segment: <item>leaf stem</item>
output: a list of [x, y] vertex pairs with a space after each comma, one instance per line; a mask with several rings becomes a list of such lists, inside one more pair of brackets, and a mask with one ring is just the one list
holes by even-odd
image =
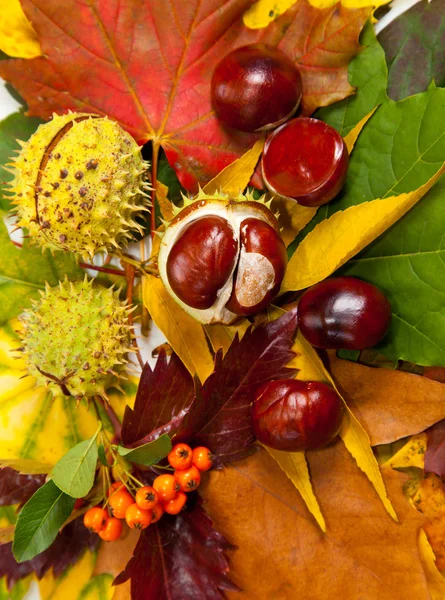
[[152, 150], [151, 180], [152, 189], [151, 196], [152, 205], [151, 216], [151, 237], [153, 242], [156, 228], [156, 199], [157, 177], [158, 164], [159, 150], [159, 144], [153, 141]]
[[125, 276], [125, 271], [121, 269], [114, 268], [102, 266], [97, 266], [93, 265], [83, 262], [79, 262], [79, 266], [84, 269], [91, 269], [99, 272], [103, 272], [108, 274], [120, 276]]
[[[130, 307], [133, 302], [133, 296], [135, 273], [136, 270], [134, 266], [130, 264], [126, 264], [125, 268], [127, 279], [127, 302]], [[140, 353], [136, 338], [134, 336], [132, 339], [132, 344], [135, 349], [135, 354], [142, 370], [144, 366], [144, 362]], [[128, 318], [129, 324], [133, 327], [134, 323], [132, 313], [128, 313]]]
[[[113, 427], [115, 434], [111, 442], [112, 443], [118, 443], [121, 438], [121, 432], [122, 428], [121, 423], [114, 410], [110, 403], [103, 400], [103, 398], [99, 396], [94, 396], [95, 403], [99, 403], [105, 411]], [[96, 410], [99, 412], [96, 404]], [[99, 418], [100, 421], [100, 415]]]

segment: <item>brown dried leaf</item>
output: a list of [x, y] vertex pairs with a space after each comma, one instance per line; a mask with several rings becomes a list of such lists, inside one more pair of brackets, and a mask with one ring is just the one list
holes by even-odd
[[[216, 525], [237, 547], [231, 558], [233, 581], [242, 588], [245, 597], [257, 600], [308, 598], [312, 600], [331, 600], [337, 596], [345, 600], [369, 599], [390, 600], [430, 600], [427, 584], [420, 560], [416, 534], [424, 518], [410, 506], [402, 491], [403, 475], [393, 470], [384, 470], [385, 481], [401, 522], [397, 525], [387, 514], [366, 476], [358, 470], [356, 464], [342, 444], [338, 443], [321, 451], [308, 453], [313, 485], [327, 523], [327, 533], [323, 534], [309, 514], [297, 491], [281, 470], [264, 451], [221, 472], [214, 472], [203, 482], [202, 493], [208, 503], [207, 508]], [[236, 594], [227, 594], [231, 598], [237, 598]]]
[[445, 417], [445, 385], [421, 376], [399, 371], [368, 367], [349, 361], [338, 359], [333, 351], [329, 355], [329, 366], [335, 381], [351, 410], [369, 434], [372, 445], [387, 444], [404, 437], [419, 433]]

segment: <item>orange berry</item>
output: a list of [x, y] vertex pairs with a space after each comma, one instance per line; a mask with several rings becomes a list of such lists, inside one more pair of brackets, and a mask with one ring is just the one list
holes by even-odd
[[149, 510], [153, 508], [158, 502], [158, 494], [154, 488], [150, 486], [146, 486], [139, 488], [136, 494], [136, 502], [139, 507], [144, 510]]
[[186, 469], [190, 467], [192, 463], [192, 451], [191, 447], [183, 443], [174, 445], [167, 457], [169, 463], [174, 469], [178, 470], [182, 470]]
[[152, 521], [153, 516], [153, 512], [150, 510], [144, 510], [140, 508], [135, 502], [127, 508], [125, 518], [127, 523], [130, 528], [135, 529], [144, 529], [148, 527]]
[[83, 520], [84, 524], [91, 532], [98, 533], [104, 529], [106, 522], [108, 518], [108, 512], [101, 508], [97, 507], [93, 507], [88, 510], [85, 514]]
[[159, 503], [154, 506], [152, 510], [153, 514], [152, 523], [156, 523], [162, 516], [164, 513], [164, 509], [161, 503]]
[[175, 498], [180, 489], [179, 483], [173, 475], [169, 474], [159, 475], [154, 481], [153, 484], [154, 489], [157, 491], [159, 498], [162, 502], [167, 502]]
[[199, 471], [194, 465], [187, 470], [175, 471], [174, 475], [180, 485], [180, 489], [184, 492], [190, 492], [196, 489], [199, 485], [201, 480], [201, 476]]
[[123, 525], [122, 521], [114, 517], [111, 517], [107, 519], [105, 526], [103, 530], [99, 532], [99, 536], [102, 540], [111, 542], [117, 540], [120, 536], [122, 532]]
[[211, 468], [213, 461], [213, 456], [211, 452], [208, 448], [200, 446], [202, 447], [197, 447], [193, 449], [192, 458], [192, 463], [199, 471], [203, 472], [208, 470]]
[[120, 489], [126, 488], [125, 487], [124, 483], [120, 481], [119, 482], [115, 482], [111, 484], [107, 491], [107, 498], [108, 498], [113, 494]]
[[126, 512], [129, 506], [133, 504], [134, 500], [132, 496], [124, 489], [119, 489], [110, 496], [109, 501], [109, 510], [112, 516], [121, 519], [125, 518]]
[[164, 504], [164, 511], [171, 515], [175, 515], [179, 513], [183, 508], [186, 502], [187, 498], [186, 494], [184, 492], [180, 491], [177, 496], [177, 497], [170, 501]]

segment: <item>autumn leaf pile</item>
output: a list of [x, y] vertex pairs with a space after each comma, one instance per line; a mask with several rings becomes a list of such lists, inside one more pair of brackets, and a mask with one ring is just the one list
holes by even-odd
[[[152, 215], [141, 223], [152, 242], [149, 255], [143, 242], [116, 257], [100, 258], [90, 265], [64, 253], [43, 253], [11, 232], [9, 172], [2, 170], [0, 193], [0, 304], [0, 598], [20, 600], [37, 578], [41, 598], [122, 599], [308, 598], [439, 600], [445, 597], [445, 256], [444, 242], [445, 144], [444, 0], [416, 4], [376, 37], [372, 23], [373, 7], [364, 2], [213, 0], [139, 1], [13, 0], [0, 18], [0, 74], [24, 106], [0, 123], [0, 165], [6, 168], [21, 140], [27, 140], [44, 120], [69, 110], [111, 117], [144, 146], [143, 157], [151, 162]], [[199, 324], [173, 301], [157, 275], [158, 236], [186, 196], [221, 191], [234, 195], [263, 186], [258, 165], [264, 145], [264, 136], [233, 131], [222, 126], [210, 104], [210, 79], [217, 62], [231, 49], [258, 41], [275, 45], [292, 58], [302, 74], [304, 91], [301, 113], [322, 119], [342, 134], [351, 156], [345, 187], [333, 201], [317, 210], [272, 197], [290, 261], [279, 297], [264, 313], [229, 326]], [[17, 318], [46, 287], [64, 279], [81, 280], [87, 271], [105, 286], [120, 286], [122, 298], [136, 305], [141, 338], [157, 329], [164, 335], [151, 357], [147, 354], [120, 390], [109, 390], [109, 402], [79, 402], [67, 396], [54, 397], [23, 374], [24, 363], [11, 352], [20, 346]], [[139, 534], [129, 530], [119, 541], [108, 545], [84, 528], [84, 511], [102, 501], [111, 470], [110, 452], [129, 468], [133, 478], [149, 485], [165, 466], [167, 453], [177, 441], [208, 446], [215, 456], [214, 466], [178, 516], [167, 515]], [[387, 336], [374, 348], [362, 351], [316, 352], [297, 329], [298, 293], [334, 274], [354, 276], [379, 286], [392, 303], [392, 322]], [[328, 383], [340, 394], [346, 412], [337, 440], [321, 451], [281, 452], [257, 444], [249, 417], [252, 392], [265, 381], [292, 377]]]

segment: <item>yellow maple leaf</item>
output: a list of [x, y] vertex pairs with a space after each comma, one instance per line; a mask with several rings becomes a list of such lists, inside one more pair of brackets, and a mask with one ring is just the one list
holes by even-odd
[[390, 227], [420, 200], [431, 188], [445, 171], [445, 163], [426, 184], [413, 191], [384, 199], [379, 199], [363, 203], [335, 213], [328, 219], [318, 224], [299, 245], [289, 262], [286, 274], [282, 285], [281, 292], [302, 290], [317, 283], [330, 275]]
[[36, 32], [24, 13], [19, 0], [0, 0], [0, 49], [9, 56], [13, 57], [29, 59], [42, 55], [41, 47]]

